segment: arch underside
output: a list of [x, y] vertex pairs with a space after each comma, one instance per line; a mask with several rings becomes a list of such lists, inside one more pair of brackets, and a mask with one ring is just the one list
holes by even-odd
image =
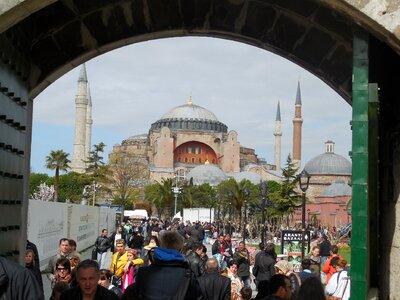
[[8, 39], [12, 41], [14, 36], [20, 37], [16, 46], [30, 68], [27, 76], [31, 100], [46, 87], [74, 67], [98, 55], [128, 44], [159, 38], [189, 36], [204, 36], [228, 39], [250, 44], [275, 53], [292, 61], [313, 73], [339, 93], [347, 102], [351, 103], [352, 31], [353, 21], [313, 0], [293, 1], [289, 0], [249, 1], [235, 0], [227, 1], [198, 0], [98, 1], [60, 0], [32, 14], [3, 34]]

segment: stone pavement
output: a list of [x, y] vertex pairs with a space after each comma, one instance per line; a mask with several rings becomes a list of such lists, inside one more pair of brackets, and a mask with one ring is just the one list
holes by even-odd
[[[44, 288], [45, 300], [49, 299], [51, 295], [51, 282], [50, 282], [45, 274], [42, 275], [42, 276]], [[91, 258], [91, 254], [92, 248], [89, 248], [85, 250], [81, 252], [80, 251], [81, 256], [81, 260], [83, 260]], [[111, 252], [108, 252], [106, 257], [106, 261], [105, 265], [108, 266], [111, 264], [111, 256], [112, 256]], [[210, 244], [206, 244], [207, 250], [207, 254], [210, 258], [212, 256], [211, 253], [211, 249], [212, 245]], [[255, 297], [257, 293], [255, 286], [253, 281], [251, 285], [253, 292], [253, 297]]]

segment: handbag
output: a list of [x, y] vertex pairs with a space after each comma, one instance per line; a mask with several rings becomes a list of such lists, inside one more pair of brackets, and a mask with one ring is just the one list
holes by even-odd
[[113, 275], [111, 279], [111, 283], [115, 286], [117, 287], [121, 287], [122, 285], [122, 277], [120, 276]]
[[95, 247], [92, 249], [91, 258], [93, 260], [97, 260], [97, 247]]

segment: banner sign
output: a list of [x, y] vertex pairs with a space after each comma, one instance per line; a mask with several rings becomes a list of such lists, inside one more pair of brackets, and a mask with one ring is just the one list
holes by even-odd
[[304, 252], [305, 254], [309, 253], [310, 249], [310, 231], [304, 231], [283, 230], [281, 238], [281, 254], [287, 255], [287, 260], [288, 258], [289, 265], [294, 272], [301, 272], [302, 251], [303, 235], [304, 233]]

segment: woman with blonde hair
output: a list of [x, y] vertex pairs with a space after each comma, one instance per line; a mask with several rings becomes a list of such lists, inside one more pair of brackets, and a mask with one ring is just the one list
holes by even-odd
[[135, 249], [129, 249], [128, 248], [127, 253], [128, 260], [124, 267], [124, 270], [122, 278], [122, 292], [124, 292], [126, 288], [130, 285], [135, 283], [135, 276], [137, 272], [138, 266], [143, 264], [143, 260], [139, 258], [137, 258], [137, 250]]

